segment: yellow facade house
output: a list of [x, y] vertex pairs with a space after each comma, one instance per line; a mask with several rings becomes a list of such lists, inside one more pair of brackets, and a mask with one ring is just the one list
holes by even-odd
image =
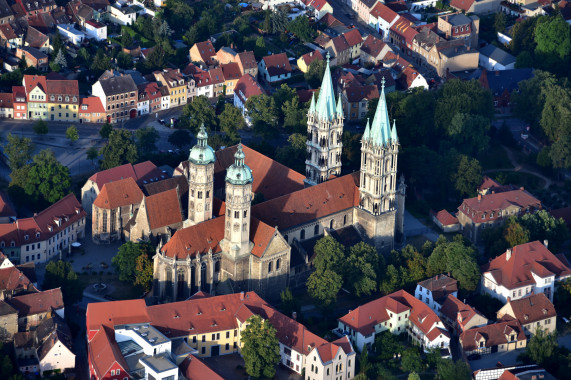
[[187, 86], [185, 81], [179, 69], [174, 69], [168, 68], [161, 71], [155, 71], [154, 73], [155, 79], [163, 85], [167, 87], [169, 92], [170, 98], [170, 108], [181, 106], [187, 104]]

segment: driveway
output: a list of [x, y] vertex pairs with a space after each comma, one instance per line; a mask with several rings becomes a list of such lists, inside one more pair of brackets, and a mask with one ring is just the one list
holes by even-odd
[[429, 227], [426, 226], [410, 213], [405, 210], [404, 219], [404, 232], [406, 237], [410, 237], [422, 235], [434, 242], [437, 240], [439, 235]]
[[513, 351], [497, 353], [485, 355], [479, 360], [470, 361], [469, 363], [472, 371], [488, 368], [495, 368], [497, 363], [500, 362], [504, 366], [512, 366], [518, 363], [517, 359], [518, 355], [519, 355], [525, 351], [525, 349], [512, 350]]

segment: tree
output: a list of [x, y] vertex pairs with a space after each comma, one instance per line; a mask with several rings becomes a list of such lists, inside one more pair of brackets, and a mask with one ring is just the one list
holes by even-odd
[[566, 60], [569, 58], [571, 51], [571, 40], [570, 27], [559, 13], [555, 17], [540, 17], [535, 28], [534, 39], [537, 45], [535, 49], [536, 54], [545, 56], [554, 55], [562, 61]]
[[113, 127], [111, 123], [107, 122], [105, 122], [101, 127], [99, 133], [102, 138], [107, 139], [108, 139], [110, 135], [113, 130]]
[[415, 372], [411, 372], [408, 377], [408, 380], [421, 380], [420, 376]]
[[57, 288], [61, 288], [64, 304], [69, 307], [82, 300], [83, 294], [83, 289], [77, 276], [72, 267], [71, 263], [60, 260], [56, 261], [51, 261], [46, 265], [44, 278], [42, 286], [42, 289], [45, 290]]
[[154, 127], [148, 125], [147, 127], [139, 129], [135, 132], [135, 137], [136, 141], [137, 151], [142, 154], [153, 153], [156, 149], [156, 143], [160, 138], [159, 134]]
[[135, 163], [138, 158], [137, 147], [133, 141], [133, 137], [130, 131], [122, 129], [114, 130], [110, 133], [108, 142], [101, 150], [101, 154], [103, 158], [101, 162], [101, 169], [103, 170], [113, 168], [128, 163]]
[[278, 147], [276, 153], [276, 160], [281, 163], [299, 172], [303, 172], [306, 169], [304, 164], [306, 153], [306, 136], [299, 133], [293, 133], [288, 138], [288, 145], [284, 146]]
[[96, 72], [102, 72], [106, 70], [111, 69], [111, 62], [110, 57], [106, 55], [104, 49], [100, 48], [101, 49], [98, 49], [96, 54], [93, 60], [90, 69]]
[[76, 125], [70, 125], [66, 130], [66, 137], [72, 144], [79, 139], [79, 134], [77, 128], [74, 126]]
[[153, 262], [149, 258], [148, 254], [140, 254], [135, 260], [135, 276], [134, 285], [138, 285], [142, 286], [147, 293], [151, 288], [153, 277]]
[[241, 352], [244, 359], [246, 371], [249, 375], [255, 378], [263, 377], [270, 378], [274, 378], [276, 370], [275, 368], [280, 360], [280, 353], [279, 342], [276, 334], [276, 330], [269, 321], [263, 319], [258, 315], [253, 315], [246, 321], [247, 325], [241, 334], [243, 346]]
[[455, 362], [450, 359], [440, 359], [437, 364], [437, 373], [438, 379], [443, 380], [471, 380], [471, 372], [470, 368], [466, 363], [461, 360]]
[[313, 265], [319, 271], [331, 270], [337, 273], [342, 273], [343, 271], [344, 261], [345, 257], [343, 244], [341, 244], [331, 236], [325, 236], [317, 241], [314, 247], [314, 253], [315, 257]]
[[404, 351], [402, 355], [402, 359], [401, 364], [403, 369], [408, 372], [421, 372], [423, 368], [422, 360], [419, 352], [417, 347], [413, 347]]
[[203, 124], [208, 132], [216, 128], [216, 117], [214, 109], [211, 107], [210, 102], [206, 96], [201, 95], [197, 97], [191, 102], [186, 104], [183, 108], [181, 119], [181, 123], [183, 127], [188, 128], [196, 135]]
[[253, 50], [254, 52], [255, 58], [259, 60], [260, 59], [268, 54], [268, 51], [265, 44], [264, 38], [261, 36], [256, 39], [255, 45]]
[[281, 308], [284, 314], [288, 315], [292, 315], [293, 312], [300, 313], [300, 305], [298, 300], [293, 295], [290, 289], [287, 288], [280, 293], [281, 303]]
[[503, 12], [499, 12], [495, 14], [494, 24], [494, 28], [496, 32], [504, 33], [505, 32], [506, 22], [506, 17], [504, 13]]
[[122, 51], [117, 54], [116, 60], [117, 64], [120, 68], [127, 69], [132, 69], [133, 67], [133, 59], [130, 54], [126, 53]]
[[273, 136], [278, 133], [276, 122], [277, 120], [275, 102], [273, 98], [265, 94], [251, 96], [246, 102], [245, 107], [248, 111], [247, 112], [252, 122], [254, 131], [257, 135], [266, 137]]
[[220, 115], [219, 118], [220, 129], [225, 133], [231, 144], [238, 142], [239, 138], [238, 131], [243, 129], [246, 127], [246, 123], [239, 108], [236, 107], [230, 104], [225, 104], [224, 109]]
[[445, 129], [447, 134], [451, 139], [452, 144], [460, 151], [468, 155], [473, 156], [481, 152], [488, 147], [489, 139], [487, 135], [491, 125], [490, 120], [480, 115], [473, 115], [462, 113], [456, 113], [448, 125]]
[[503, 236], [506, 241], [509, 245], [511, 247], [529, 242], [530, 232], [520, 224], [514, 220], [508, 223], [507, 227], [504, 232]]
[[472, 159], [464, 155], [460, 155], [456, 171], [452, 176], [452, 181], [454, 182], [455, 188], [461, 195], [469, 195], [475, 193], [477, 186], [481, 183], [482, 177], [482, 170], [478, 160], [474, 158]]
[[94, 146], [91, 147], [86, 151], [87, 159], [92, 161], [92, 165], [93, 164], [95, 160], [99, 157], [99, 153], [98, 149]]
[[330, 269], [324, 270], [315, 270], [309, 277], [306, 284], [307, 285], [308, 293], [317, 303], [319, 307], [327, 310], [333, 303], [336, 299], [336, 297], [342, 285], [342, 276]]
[[283, 114], [283, 125], [286, 130], [291, 133], [303, 133], [307, 126], [307, 118], [308, 104], [300, 104], [298, 96], [296, 96], [289, 100], [285, 101], [281, 109]]
[[275, 34], [284, 32], [287, 28], [289, 19], [288, 18], [287, 13], [279, 9], [275, 12], [271, 12], [270, 20], [271, 26], [271, 33]]
[[532, 361], [540, 366], [544, 366], [547, 361], [554, 356], [558, 347], [557, 336], [557, 332], [547, 333], [539, 327], [528, 343], [526, 349], [526, 353]]
[[360, 370], [360, 374], [362, 375], [366, 375], [367, 378], [369, 374], [373, 368], [373, 366], [369, 359], [368, 354], [368, 349], [367, 345], [363, 345], [360, 357], [359, 358]]
[[305, 79], [308, 83], [311, 88], [318, 88], [321, 84], [326, 66], [325, 60], [314, 60], [309, 66], [308, 71], [304, 75]]
[[60, 68], [67, 68], [67, 61], [65, 56], [64, 49], [59, 49], [55, 58], [54, 61], [55, 64], [59, 65]]
[[363, 242], [360, 242], [350, 248], [348, 257], [345, 265], [346, 277], [346, 283], [350, 284], [354, 293], [357, 297], [367, 296], [376, 291], [377, 287], [377, 273], [381, 273], [380, 269], [382, 266], [380, 260], [381, 257], [376, 251], [374, 247]]
[[48, 134], [49, 131], [48, 126], [46, 122], [40, 119], [34, 124], [33, 129], [34, 133], [41, 136], [41, 135], [45, 135]]
[[383, 277], [383, 279], [380, 284], [379, 289], [382, 293], [386, 295], [391, 293], [395, 291], [399, 286], [401, 282], [401, 277], [397, 268], [393, 264], [389, 264]]
[[375, 339], [375, 350], [381, 360], [387, 360], [391, 359], [395, 355], [403, 352], [404, 348], [400, 341], [398, 337], [387, 330], [377, 335]]
[[[142, 243], [135, 243], [130, 241], [123, 244], [119, 249], [117, 255], [112, 258], [112, 265], [120, 276], [118, 280], [133, 283], [137, 280], [137, 258], [142, 255], [146, 255], [148, 259], [153, 253], [153, 247], [148, 243], [140, 242]], [[145, 277], [141, 277], [142, 280]]]
[[295, 98], [297, 98], [297, 94], [295, 89], [290, 88], [287, 84], [283, 83], [280, 87], [272, 96], [274, 101], [277, 117], [277, 118], [281, 124], [284, 119], [283, 107], [286, 102], [290, 101]]
[[540, 210], [536, 212], [524, 214], [519, 220], [519, 223], [530, 232], [529, 241], [533, 241], [537, 240], [541, 241], [548, 240], [551, 250], [556, 250], [569, 238], [570, 234], [563, 219], [557, 219], [551, 215], [547, 210]]
[[10, 133], [6, 137], [6, 142], [3, 147], [4, 153], [7, 157], [9, 162], [9, 166], [11, 170], [22, 168], [24, 166], [31, 160], [34, 149], [34, 145], [31, 139], [26, 137], [19, 137]]
[[69, 170], [66, 166], [61, 165], [57, 160], [52, 150], [46, 149], [41, 151], [33, 158], [33, 162], [28, 173], [28, 178], [24, 187], [26, 194], [32, 197], [36, 202], [42, 200], [52, 204], [59, 200], [69, 193], [71, 186], [71, 178]]
[[188, 130], [183, 129], [179, 129], [175, 131], [168, 137], [168, 142], [172, 145], [180, 149], [181, 149], [187, 146], [190, 146], [192, 139], [190, 134]]
[[288, 30], [296, 35], [301, 41], [305, 42], [309, 42], [313, 40], [313, 36], [315, 32], [311, 27], [309, 23], [309, 18], [304, 15], [302, 16], [297, 16], [294, 20], [290, 21], [287, 27]]
[[475, 259], [475, 252], [474, 248], [465, 245], [463, 239], [462, 235], [456, 235], [451, 242], [445, 241], [438, 243], [428, 259], [427, 266], [427, 275], [430, 276], [445, 272], [451, 272], [453, 278], [457, 279], [461, 289], [469, 291], [475, 290], [480, 277], [480, 272], [479, 267]]

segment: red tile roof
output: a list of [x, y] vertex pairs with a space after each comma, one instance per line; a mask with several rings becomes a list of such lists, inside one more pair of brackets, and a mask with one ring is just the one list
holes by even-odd
[[411, 45], [414, 38], [418, 33], [413, 27], [411, 22], [405, 18], [400, 18], [397, 22], [390, 27], [390, 31], [402, 37], [407, 44]]
[[255, 79], [249, 74], [245, 74], [239, 79], [234, 88], [234, 92], [240, 99], [244, 103], [252, 96], [260, 95], [266, 93], [263, 89]]
[[458, 299], [454, 296], [450, 294], [446, 298], [442, 305], [440, 312], [443, 316], [447, 317], [451, 321], [457, 323], [460, 328], [460, 331], [464, 331], [466, 325], [473, 317], [477, 315], [481, 315], [477, 310], [473, 308], [469, 305], [464, 303]]
[[325, 0], [302, 0], [304, 4], [308, 7], [314, 8], [315, 9], [319, 11], [326, 5], [329, 3]]
[[[0, 216], [5, 217], [16, 216], [16, 213], [13, 209], [10, 203], [11, 203], [8, 197], [5, 193], [0, 192]], [[0, 104], [2, 104], [3, 101], [1, 96], [6, 94], [0, 94]], [[12, 99], [12, 94], [7, 94], [10, 95], [10, 99]], [[0, 105], [0, 107], [2, 107], [2, 105]]]
[[6, 268], [0, 269], [0, 291], [7, 291], [28, 290], [32, 285], [29, 279], [15, 266], [11, 266]]
[[241, 70], [249, 70], [257, 68], [257, 63], [253, 52], [251, 51], [243, 51], [245, 52], [238, 53], [236, 59], [237, 62], [241, 68]]
[[571, 269], [567, 267], [546, 248], [543, 244], [538, 241], [528, 243], [516, 246], [511, 249], [511, 254], [507, 251], [490, 262], [481, 267], [483, 275], [490, 273], [498, 285], [502, 285], [508, 289], [512, 289], [521, 287], [535, 283], [532, 272], [541, 277], [553, 276], [557, 279], [561, 279], [571, 275]]
[[465, 12], [468, 12], [475, 0], [451, 0], [450, 2], [450, 6], [457, 9], [461, 10]]
[[494, 324], [469, 329], [463, 332], [459, 337], [462, 348], [465, 351], [473, 351], [479, 348], [479, 344], [477, 343], [482, 337], [485, 341], [484, 346], [488, 348], [502, 344], [508, 343], [509, 335], [515, 331], [516, 341], [525, 341], [526, 337], [523, 329], [520, 323], [516, 319], [511, 320], [502, 320]]
[[326, 13], [319, 21], [320, 23], [324, 24], [328, 27], [333, 28], [342, 26], [344, 27], [345, 25], [331, 14], [330, 13]]
[[[26, 93], [29, 97], [30, 90], [31, 92], [35, 87], [39, 86], [42, 91], [47, 94], [47, 84], [46, 77], [44, 76], [28, 75], [24, 75], [23, 84], [25, 88]], [[32, 99], [28, 98], [29, 102]]]
[[[102, 104], [100, 98], [95, 96], [91, 96], [87, 97], [82, 97], [80, 101], [80, 107], [79, 112], [82, 113], [98, 113], [105, 114], [105, 109]], [[88, 107], [86, 108], [88, 109], [83, 109], [84, 106]]]
[[223, 71], [221, 67], [217, 67], [209, 70], [209, 74], [211, 79], [210, 83], [214, 85], [222, 83], [224, 83], [225, 80]]
[[321, 184], [300, 190], [256, 205], [252, 207], [252, 215], [268, 224], [272, 226], [277, 226], [282, 231], [297, 225], [300, 225], [315, 219], [357, 206], [359, 203], [359, 192], [358, 188], [359, 172], [336, 178]]
[[173, 225], [182, 222], [183, 218], [178, 193], [176, 189], [173, 189], [162, 192], [146, 197], [145, 201], [150, 229], [153, 230], [162, 227]]
[[528, 208], [530, 212], [541, 209], [541, 202], [527, 191], [518, 189], [504, 192], [487, 194], [472, 198], [465, 199], [462, 204], [457, 210], [462, 213], [476, 223], [488, 222], [500, 219], [504, 216], [508, 216], [500, 212], [511, 206], [515, 206], [520, 209], [520, 213], [524, 213]]
[[[58, 96], [58, 95], [65, 96], [70, 96], [69, 103], [73, 103], [79, 104], [79, 89], [77, 80], [47, 80], [47, 91], [49, 95], [53, 95]], [[72, 96], [76, 96], [76, 101], [74, 102]]]
[[343, 36], [349, 46], [352, 47], [363, 43], [363, 41], [362, 37], [358, 28], [355, 28], [343, 34]]
[[458, 219], [453, 215], [446, 210], [444, 209], [436, 213], [432, 212], [432, 213], [436, 218], [443, 226], [447, 226], [457, 224], [459, 223]]
[[317, 348], [319, 356], [324, 364], [332, 361], [339, 351], [339, 350], [343, 350], [347, 356], [348, 355], [354, 352], [351, 344], [347, 336], [345, 336], [333, 342], [328, 342], [323, 344]]
[[145, 181], [155, 180], [159, 180], [165, 174], [150, 161], [146, 161], [135, 165], [130, 164], [126, 164], [102, 171], [96, 173], [88, 179], [96, 183], [98, 190], [102, 190], [104, 184], [115, 181], [132, 177], [140, 186]]
[[132, 177], [128, 177], [117, 181], [104, 184], [100, 192], [92, 204], [102, 209], [113, 209], [129, 205], [139, 204], [143, 198], [143, 193], [137, 185]]
[[427, 337], [431, 341], [442, 335], [448, 336], [448, 333], [442, 328], [435, 325], [441, 322], [437, 315], [424, 303], [403, 290], [400, 290], [391, 294], [360, 306], [339, 319], [343, 323], [363, 335], [373, 334], [375, 330], [374, 326], [386, 321], [389, 319], [388, 311], [399, 314], [410, 309], [409, 321], [417, 326]]
[[114, 338], [114, 332], [111, 328], [102, 327], [95, 335], [88, 345], [89, 362], [93, 367], [98, 378], [102, 379], [116, 363], [121, 366], [123, 373], [127, 374], [128, 366]]
[[391, 23], [395, 20], [395, 18], [399, 17], [397, 13], [388, 7], [384, 4], [379, 2], [377, 2], [373, 8], [370, 13], [373, 17], [380, 18], [390, 24]]
[[207, 64], [214, 64], [212, 57], [216, 56], [216, 52], [210, 40], [206, 40], [208, 41], [199, 42], [195, 44], [198, 50], [203, 62]]
[[242, 74], [239, 66], [238, 63], [231, 62], [233, 63], [229, 63], [221, 65], [222, 70], [224, 78], [227, 81], [241, 78]]
[[340, 36], [335, 37], [331, 40], [333, 44], [336, 53], [339, 53], [348, 50], [350, 47], [347, 41], [344, 37], [343, 35], [338, 35]]
[[180, 365], [181, 370], [186, 379], [191, 380], [202, 380], [206, 379], [211, 380], [224, 380], [224, 378], [219, 375], [206, 364], [199, 358], [193, 355], [189, 355]]
[[19, 317], [29, 316], [47, 312], [53, 310], [58, 310], [64, 308], [62, 293], [60, 288], [59, 288], [18, 296], [16, 296], [6, 300], [11, 306], [18, 310]]
[[148, 314], [146, 305], [144, 299], [136, 299], [131, 300], [107, 302], [89, 303], [87, 307], [86, 315], [87, 331], [97, 331], [103, 325], [113, 328], [118, 325], [150, 322], [150, 318]]
[[351, 103], [359, 102], [363, 100], [370, 100], [379, 98], [379, 93], [378, 89], [376, 85], [367, 85], [363, 86], [354, 86], [343, 89], [346, 94], [348, 102]]
[[508, 299], [507, 303], [511, 306], [513, 313], [511, 316], [518, 320], [523, 325], [531, 323], [558, 316], [554, 307], [554, 306], [544, 293], [540, 293], [536, 294], [532, 294], [526, 297], [515, 300]]
[[320, 50], [317, 50], [310, 52], [303, 55], [299, 58], [308, 66], [314, 61], [319, 60], [323, 60], [323, 57], [319, 51]]
[[287, 56], [285, 53], [278, 53], [280, 54], [275, 54], [263, 57], [262, 59], [264, 62], [267, 70], [270, 76], [276, 76], [291, 73], [292, 69]]
[[[361, 51], [373, 57], [378, 58], [383, 58], [379, 56], [381, 52], [386, 45], [386, 43], [370, 34], [364, 41], [361, 47]], [[381, 3], [377, 3], [377, 5], [382, 5]]]

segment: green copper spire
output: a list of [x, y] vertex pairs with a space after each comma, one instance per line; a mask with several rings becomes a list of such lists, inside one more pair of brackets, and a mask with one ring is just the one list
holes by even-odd
[[336, 108], [332, 79], [329, 64], [329, 52], [326, 56], [327, 60], [326, 67], [316, 106], [316, 111], [319, 118], [323, 119], [332, 120], [335, 118]]
[[206, 165], [215, 162], [215, 155], [214, 151], [208, 144], [208, 136], [204, 126], [204, 124], [202, 124], [199, 131], [197, 135], [197, 144], [190, 150], [189, 159], [192, 163], [199, 165]]
[[338, 119], [339, 118], [343, 118], [344, 116], [343, 111], [343, 107], [341, 99], [341, 95], [340, 93], [338, 97], [336, 111]]
[[391, 136], [390, 127], [390, 123], [388, 113], [384, 88], [385, 88], [385, 80], [383, 77], [381, 81], [382, 85], [382, 90], [372, 124], [371, 129], [370, 138], [375, 145], [382, 146], [388, 144]]
[[396, 128], [396, 118], [393, 122], [393, 126], [391, 132], [391, 140], [394, 144], [394, 142], [398, 142], [398, 138]]
[[316, 107], [315, 100], [315, 93], [312, 93], [312, 97], [309, 111], [311, 113], [315, 112]]
[[369, 118], [367, 118], [367, 122], [364, 133], [363, 132], [362, 140], [366, 140], [370, 138], [370, 129]]
[[234, 164], [230, 166], [227, 170], [226, 181], [231, 183], [235, 185], [244, 185], [248, 183], [252, 183], [253, 179], [252, 172], [248, 165], [245, 164], [245, 155], [243, 151], [242, 145], [243, 144], [239, 143], [236, 152], [234, 156], [235, 160]]

